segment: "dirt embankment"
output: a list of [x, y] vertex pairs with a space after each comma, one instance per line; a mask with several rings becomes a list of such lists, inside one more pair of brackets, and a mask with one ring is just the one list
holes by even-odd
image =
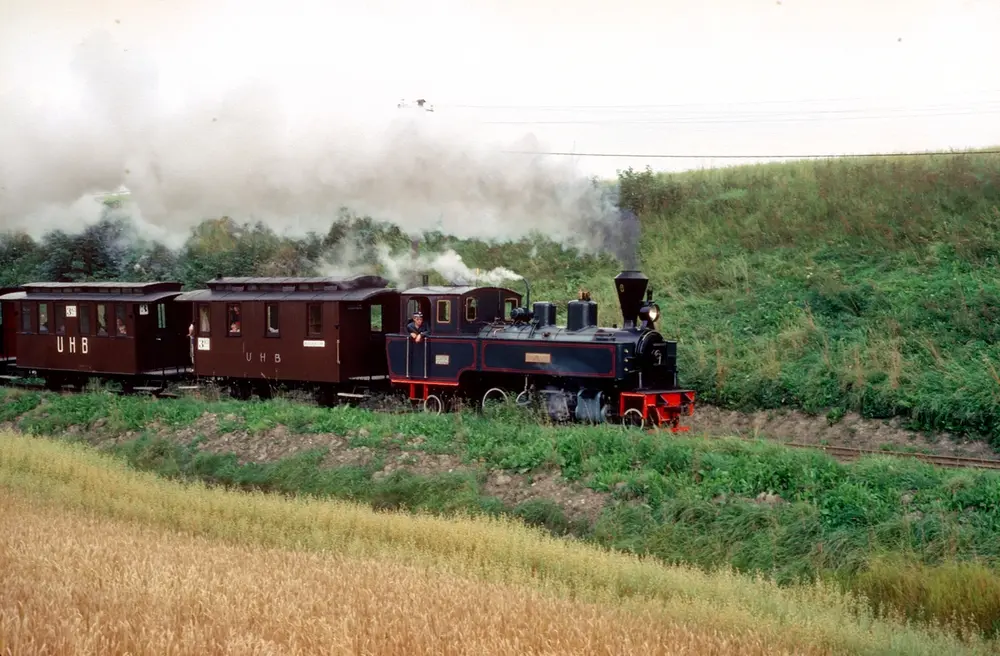
[[[557, 467], [528, 473], [518, 473], [488, 468], [481, 463], [464, 463], [460, 457], [450, 454], [433, 454], [420, 450], [426, 438], [422, 436], [410, 437], [400, 434], [386, 437], [381, 447], [351, 446], [350, 438], [371, 436], [365, 428], [350, 432], [345, 436], [325, 433], [311, 434], [293, 434], [283, 425], [256, 434], [240, 429], [226, 433], [219, 429], [220, 420], [239, 423], [240, 419], [233, 415], [223, 417], [207, 412], [192, 424], [179, 430], [157, 425], [150, 425], [146, 432], [185, 445], [201, 437], [197, 448], [201, 451], [220, 454], [235, 454], [240, 463], [272, 462], [310, 450], [328, 449], [322, 467], [367, 466], [379, 458], [383, 466], [373, 474], [373, 480], [381, 480], [398, 470], [426, 476], [457, 472], [471, 473], [479, 477], [484, 493], [499, 498], [510, 507], [534, 499], [551, 500], [560, 506], [569, 520], [582, 519], [594, 522], [610, 496], [562, 478]], [[127, 442], [139, 435], [131, 432], [118, 435], [101, 434], [103, 421], [99, 420], [93, 427], [92, 441], [105, 444]]]

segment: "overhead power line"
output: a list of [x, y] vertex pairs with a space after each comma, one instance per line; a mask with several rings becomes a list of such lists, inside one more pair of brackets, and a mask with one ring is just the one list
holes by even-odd
[[780, 122], [867, 120], [911, 118], [927, 118], [1000, 113], [1000, 103], [992, 107], [951, 111], [915, 111], [896, 113], [859, 113], [863, 110], [818, 110], [814, 112], [797, 112], [766, 114], [747, 113], [731, 115], [715, 114], [687, 115], [688, 116], [611, 119], [605, 118], [583, 119], [535, 120], [483, 120], [483, 124], [520, 125], [566, 125], [581, 124], [604, 125], [663, 125], [724, 124]]
[[[871, 102], [878, 99], [871, 97], [856, 97], [753, 100], [726, 102], [653, 103], [649, 104], [567, 105], [548, 104], [530, 105], [505, 105], [449, 103], [439, 103], [438, 108], [489, 110], [524, 111], [571, 111], [614, 110], [643, 111], [685, 108], [694, 109], [723, 106], [733, 107], [750, 106], [831, 103], [856, 102], [856, 101]], [[954, 93], [958, 97], [990, 95], [1000, 94], [1000, 89], [981, 89]]]
[[904, 152], [848, 154], [694, 154], [675, 154], [610, 153], [524, 151], [505, 150], [500, 152], [507, 154], [518, 154], [538, 156], [606, 157], [627, 158], [699, 159], [787, 159], [862, 158], [952, 156], [971, 155], [1000, 154], [1000, 149], [993, 150], [953, 151]]

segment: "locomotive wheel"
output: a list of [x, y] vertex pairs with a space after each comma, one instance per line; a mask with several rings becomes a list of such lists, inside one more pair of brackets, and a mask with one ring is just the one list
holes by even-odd
[[644, 423], [642, 414], [637, 408], [629, 408], [622, 416], [622, 423], [626, 428], [633, 427], [641, 427]]
[[[499, 388], [491, 388], [483, 395], [481, 404], [485, 410], [487, 401], [493, 396], [494, 400], [498, 400], [502, 403], [506, 402], [508, 399], [507, 393]], [[495, 398], [499, 395], [499, 399]]]
[[532, 403], [534, 399], [532, 395], [528, 390], [524, 390], [516, 396], [515, 402], [519, 407], [524, 408], [529, 407]]
[[424, 411], [433, 414], [440, 414], [444, 411], [445, 405], [441, 397], [433, 394], [430, 394], [424, 401], [423, 405]]

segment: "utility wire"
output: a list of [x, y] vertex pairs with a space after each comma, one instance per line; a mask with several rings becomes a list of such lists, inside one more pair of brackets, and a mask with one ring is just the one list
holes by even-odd
[[955, 156], [970, 155], [1000, 154], [1000, 149], [990, 150], [956, 151], [944, 152], [939, 151], [847, 154], [777, 154], [762, 155], [756, 154], [658, 154], [612, 153], [565, 152], [519, 151], [504, 150], [500, 152], [507, 154], [518, 154], [540, 156], [606, 157], [629, 158], [699, 159], [800, 159], [833, 158], [843, 159], [860, 158]]
[[[685, 108], [700, 108], [722, 104], [736, 107], [769, 105], [806, 104], [823, 102], [836, 103], [851, 101], [871, 101], [875, 99], [871, 97], [849, 97], [847, 98], [825, 98], [785, 99], [738, 101], [730, 103], [708, 102], [644, 104], [624, 105], [620, 104], [612, 105], [506, 105], [437, 103], [438, 108], [490, 110], [540, 111], [618, 110], [647, 110]], [[981, 90], [958, 92], [957, 96], [1000, 94], [1000, 89], [981, 89]]]
[[727, 118], [723, 115], [706, 117], [696, 116], [685, 116], [669, 118], [624, 119], [574, 119], [552, 120], [485, 120], [480, 122], [487, 124], [526, 125], [563, 125], [582, 124], [605, 125], [654, 125], [723, 124], [819, 121], [868, 120], [910, 118], [929, 118], [951, 116], [984, 115], [1000, 113], [1000, 105], [989, 108], [947, 112], [937, 112], [885, 114], [865, 114], [848, 115], [847, 112], [860, 110], [827, 110], [814, 112], [814, 114], [832, 114], [831, 116], [813, 115], [781, 114], [777, 115], [751, 114]]

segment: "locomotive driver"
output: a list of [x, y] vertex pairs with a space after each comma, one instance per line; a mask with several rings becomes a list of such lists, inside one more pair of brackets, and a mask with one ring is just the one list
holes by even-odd
[[429, 333], [429, 328], [425, 325], [424, 325], [422, 313], [418, 311], [413, 314], [411, 320], [407, 323], [406, 328], [412, 339], [416, 342], [422, 341], [423, 336]]

